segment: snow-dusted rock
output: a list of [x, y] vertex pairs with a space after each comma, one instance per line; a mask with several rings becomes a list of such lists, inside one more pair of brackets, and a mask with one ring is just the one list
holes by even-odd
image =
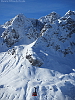
[[59, 16], [56, 12], [53, 12], [49, 14], [38, 19], [43, 23], [53, 23], [58, 19], [60, 18], [60, 14]]
[[21, 40], [19, 39], [23, 39], [23, 37], [26, 43], [27, 45], [27, 43], [31, 43], [31, 41], [33, 41], [39, 37], [40, 36], [40, 32], [43, 27], [43, 25], [39, 20], [26, 18], [23, 14], [20, 14], [16, 16], [12, 19], [4, 24], [3, 26], [5, 29], [5, 30], [2, 34], [2, 36], [4, 40], [5, 41], [2, 41], [6, 43], [8, 47], [10, 47], [17, 42]]

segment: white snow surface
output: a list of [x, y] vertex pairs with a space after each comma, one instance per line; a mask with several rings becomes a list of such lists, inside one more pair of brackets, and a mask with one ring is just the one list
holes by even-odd
[[[5, 25], [0, 26], [0, 75], [0, 100], [75, 100], [75, 11], [71, 11], [69, 10], [63, 17], [59, 17], [58, 13], [53, 12], [50, 14], [44, 17], [42, 17], [38, 19], [33, 19], [27, 18], [22, 14], [20, 14], [16, 16], [12, 19], [4, 24]], [[31, 96], [34, 91], [34, 87], [36, 87], [37, 95], [38, 96]]]

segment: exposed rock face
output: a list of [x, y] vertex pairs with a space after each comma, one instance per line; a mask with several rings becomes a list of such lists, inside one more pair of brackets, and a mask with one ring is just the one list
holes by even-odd
[[35, 58], [35, 59], [31, 56], [33, 55], [26, 55], [26, 59], [28, 59], [30, 63], [34, 66], [40, 67], [43, 63], [42, 63], [40, 59]]

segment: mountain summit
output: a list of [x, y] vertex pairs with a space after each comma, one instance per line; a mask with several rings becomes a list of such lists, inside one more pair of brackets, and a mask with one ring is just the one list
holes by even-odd
[[[60, 15], [55, 12], [53, 12], [49, 14], [38, 19], [34, 19], [25, 17], [22, 13], [16, 16], [9, 21], [8, 21], [3, 25], [0, 26], [0, 75], [0, 100], [51, 100], [75, 100], [75, 11], [71, 11], [69, 10], [65, 15], [61, 17]], [[32, 96], [34, 92], [34, 87], [36, 88], [37, 94], [36, 96]]]

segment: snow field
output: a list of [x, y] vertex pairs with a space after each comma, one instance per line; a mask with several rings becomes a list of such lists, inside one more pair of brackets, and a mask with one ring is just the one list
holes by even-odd
[[[74, 74], [74, 73], [67, 75], [69, 74], [62, 74], [57, 72], [57, 71], [55, 72], [52, 70], [45, 68], [40, 68], [33, 66], [31, 66], [31, 65], [25, 57], [25, 53], [24, 53], [26, 50], [27, 52], [26, 47], [28, 50], [28, 47], [25, 46], [25, 51], [24, 51], [24, 47], [23, 46], [21, 47], [20, 45], [20, 47], [16, 49], [16, 53], [17, 54], [11, 55], [7, 53], [5, 53], [1, 55], [2, 61], [1, 65], [5, 66], [3, 71], [1, 71], [0, 78], [0, 85], [4, 84], [4, 87], [0, 88], [0, 96], [1, 100], [7, 100], [5, 99], [12, 100], [18, 100], [16, 99], [21, 100], [51, 100], [49, 99], [56, 100], [72, 100], [75, 98], [74, 94], [75, 90], [74, 84], [75, 85], [74, 81], [73, 81], [75, 77]], [[37, 97], [33, 97], [32, 94], [33, 90], [34, 92], [34, 87], [38, 88], [37, 89], [37, 95], [38, 95]], [[29, 49], [30, 51], [31, 53], [32, 51], [33, 50]], [[16, 55], [15, 59], [14, 57]], [[9, 57], [9, 59], [6, 58]], [[17, 53], [20, 52], [19, 54]], [[3, 69], [2, 67], [1, 70]], [[66, 87], [66, 91], [65, 89]], [[71, 90], [71, 94], [70, 92]], [[23, 53], [23, 56], [22, 54]]]

